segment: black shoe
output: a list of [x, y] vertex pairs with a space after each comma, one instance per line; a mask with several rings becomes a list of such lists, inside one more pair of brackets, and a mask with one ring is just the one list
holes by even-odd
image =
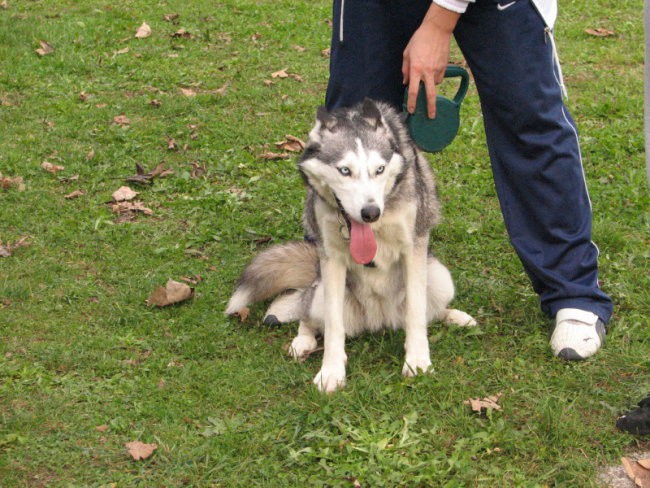
[[618, 418], [616, 422], [616, 427], [626, 432], [636, 435], [645, 435], [650, 434], [650, 397], [649, 397], [638, 403], [640, 408], [633, 410]]

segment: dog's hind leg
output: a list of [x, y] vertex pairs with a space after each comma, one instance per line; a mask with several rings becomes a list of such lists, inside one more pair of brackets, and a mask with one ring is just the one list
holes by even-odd
[[263, 322], [266, 325], [273, 326], [277, 326], [281, 324], [298, 321], [300, 318], [302, 306], [301, 305], [301, 298], [302, 292], [298, 290], [292, 290], [278, 296], [271, 304], [267, 310]]
[[428, 294], [427, 307], [427, 317], [428, 321], [435, 320], [439, 320], [449, 325], [468, 326], [476, 326], [477, 324], [474, 318], [468, 314], [460, 310], [447, 308], [454, 296], [455, 291], [453, 281], [450, 273], [447, 268], [443, 265], [434, 257], [429, 257], [428, 265], [427, 290]]
[[309, 325], [309, 322], [301, 321], [298, 330], [298, 334], [293, 340], [288, 350], [288, 354], [297, 360], [305, 357], [317, 348], [316, 330]]

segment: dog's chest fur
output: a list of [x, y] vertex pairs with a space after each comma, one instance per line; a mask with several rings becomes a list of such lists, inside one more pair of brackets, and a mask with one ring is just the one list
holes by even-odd
[[412, 252], [412, 247], [415, 237], [415, 223], [417, 207], [415, 202], [405, 202], [387, 211], [373, 227], [377, 244], [377, 253], [371, 266], [365, 266], [354, 262], [350, 255], [346, 229], [338, 212], [321, 200], [315, 207], [321, 237], [320, 250], [329, 259], [339, 260], [345, 264], [347, 270], [346, 285], [349, 301], [358, 306], [358, 313], [365, 315], [365, 327], [361, 330], [347, 330], [348, 335], [355, 335], [361, 332], [382, 329], [388, 324], [396, 325], [402, 322], [404, 312], [405, 292], [403, 262], [404, 254]]

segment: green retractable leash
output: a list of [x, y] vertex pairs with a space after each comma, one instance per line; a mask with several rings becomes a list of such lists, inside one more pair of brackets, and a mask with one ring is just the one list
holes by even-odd
[[461, 77], [460, 87], [452, 100], [439, 95], [436, 98], [436, 116], [433, 120], [427, 117], [427, 103], [424, 83], [420, 84], [415, 110], [413, 114], [408, 114], [407, 109], [408, 90], [405, 91], [403, 109], [407, 116], [407, 123], [412, 138], [419, 148], [427, 152], [439, 152], [452, 142], [458, 132], [460, 124], [460, 106], [467, 92], [469, 84], [469, 74], [464, 68], [450, 64], [446, 70], [444, 78]]

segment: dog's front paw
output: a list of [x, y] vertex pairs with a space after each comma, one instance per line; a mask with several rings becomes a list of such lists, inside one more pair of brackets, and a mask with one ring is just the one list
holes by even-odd
[[346, 379], [345, 364], [340, 364], [342, 365], [332, 367], [323, 365], [321, 369], [314, 379], [313, 382], [318, 388], [320, 392], [329, 394], [345, 386]]
[[411, 377], [421, 373], [433, 372], [432, 364], [429, 357], [425, 355], [426, 356], [412, 357], [407, 357], [404, 364], [402, 371], [402, 375], [405, 377]]
[[317, 348], [317, 341], [314, 336], [302, 335], [297, 335], [293, 340], [289, 348], [288, 353], [290, 356], [297, 360], [299, 360], [309, 355], [313, 351]]

